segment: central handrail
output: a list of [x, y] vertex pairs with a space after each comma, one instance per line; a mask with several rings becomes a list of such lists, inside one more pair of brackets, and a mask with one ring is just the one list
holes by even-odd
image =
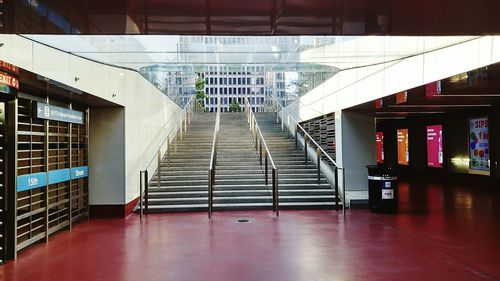
[[[142, 219], [144, 208], [147, 214], [149, 209], [148, 201], [149, 175], [149, 170], [155, 159], [157, 160], [158, 169], [160, 168], [162, 159], [165, 153], [170, 153], [170, 149], [171, 141], [173, 141], [176, 151], [178, 137], [182, 140], [183, 132], [187, 130], [187, 125], [191, 123], [193, 112], [197, 111], [198, 102], [193, 94], [182, 110], [182, 112], [173, 123], [173, 125], [167, 133], [165, 138], [162, 142], [144, 170], [140, 170], [140, 183], [139, 198], [140, 218]], [[157, 176], [158, 187], [161, 187], [161, 172], [158, 170]], [[170, 120], [165, 123], [159, 131], [161, 132], [167, 125], [171, 123]], [[166, 144], [167, 146], [165, 151], [162, 155], [162, 150]], [[143, 207], [143, 200], [145, 206]]]
[[253, 138], [255, 142], [255, 147], [259, 152], [259, 157], [260, 165], [262, 165], [263, 155], [262, 146], [264, 146], [265, 177], [265, 181], [266, 187], [268, 184], [268, 157], [272, 167], [272, 184], [273, 206], [273, 211], [276, 212], [276, 216], [279, 216], [279, 199], [278, 176], [278, 171], [270, 152], [261, 130], [255, 117], [254, 113], [250, 107], [248, 97], [245, 96], [244, 100], [245, 102], [245, 111], [247, 118], [247, 123], [249, 124], [251, 133]]
[[210, 157], [209, 169], [208, 170], [208, 216], [210, 219], [213, 211], [213, 194], [215, 182], [215, 172], [217, 153], [217, 148], [219, 135], [221, 110], [220, 103], [220, 96], [217, 102], [217, 107], [216, 118], [213, 137], [212, 146]]
[[[339, 166], [336, 161], [332, 159], [330, 155], [315, 141], [312, 137], [300, 124], [281, 104], [273, 95], [269, 95], [272, 99], [271, 101], [275, 104], [276, 108], [276, 118], [278, 124], [278, 106], [281, 110], [281, 127], [283, 131], [285, 123], [283, 116], [283, 111], [287, 116], [287, 122], [286, 126], [292, 131], [290, 125], [290, 118], [295, 124], [295, 131], [293, 132], [295, 135], [295, 147], [298, 148], [298, 139], [297, 135], [299, 130], [303, 132], [304, 138], [304, 142], [305, 164], [307, 164], [308, 148], [307, 150], [308, 142], [311, 142], [316, 147], [317, 163], [317, 172], [318, 184], [320, 181], [320, 171], [321, 155], [325, 156], [327, 160], [333, 164], [335, 177], [334, 181], [335, 195], [335, 207], [338, 211], [338, 198], [339, 194], [338, 185], [338, 171], [341, 170], [343, 179], [342, 182], [342, 194], [341, 198], [343, 203], [342, 206], [344, 214], [345, 212], [345, 169]], [[326, 176], [325, 178], [331, 183], [329, 179]]]

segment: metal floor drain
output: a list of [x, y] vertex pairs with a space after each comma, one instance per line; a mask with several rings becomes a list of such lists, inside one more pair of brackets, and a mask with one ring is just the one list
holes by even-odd
[[239, 219], [238, 218], [237, 223], [248, 223], [251, 221], [248, 219]]

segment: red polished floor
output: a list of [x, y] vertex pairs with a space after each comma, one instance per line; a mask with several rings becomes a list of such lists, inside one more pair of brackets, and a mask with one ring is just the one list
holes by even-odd
[[[500, 280], [500, 196], [495, 187], [487, 188], [438, 185], [400, 184], [400, 213], [396, 215], [373, 214], [366, 210], [350, 210], [345, 217], [334, 211], [283, 211], [278, 219], [267, 211], [218, 213], [209, 221], [205, 213], [195, 213], [164, 215], [150, 215], [142, 224], [134, 214], [125, 220], [93, 220], [78, 224], [73, 230], [54, 235], [48, 244], [39, 244], [21, 253], [16, 261], [0, 267], [0, 280], [35, 280], [40, 281], [83, 280], [279, 280]], [[249, 218], [251, 223], [235, 223], [239, 218]]]

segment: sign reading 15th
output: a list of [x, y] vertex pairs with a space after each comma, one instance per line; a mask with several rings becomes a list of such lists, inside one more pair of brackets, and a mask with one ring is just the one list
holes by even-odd
[[49, 171], [50, 172], [42, 172], [24, 175], [18, 176], [17, 179], [17, 191], [19, 192], [41, 187], [48, 185], [76, 179], [83, 178], [88, 176], [88, 166], [82, 166], [78, 167], [74, 167], [70, 169], [69, 168]]
[[58, 121], [66, 122], [70, 123], [83, 124], [83, 112], [73, 110], [40, 102], [37, 102], [37, 118]]

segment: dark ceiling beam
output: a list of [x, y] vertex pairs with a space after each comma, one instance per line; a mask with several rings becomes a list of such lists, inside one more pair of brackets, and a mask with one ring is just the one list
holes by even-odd
[[212, 34], [211, 25], [211, 9], [210, 0], [205, 0], [205, 4], [206, 18], [206, 33], [207, 35], [211, 35]]

